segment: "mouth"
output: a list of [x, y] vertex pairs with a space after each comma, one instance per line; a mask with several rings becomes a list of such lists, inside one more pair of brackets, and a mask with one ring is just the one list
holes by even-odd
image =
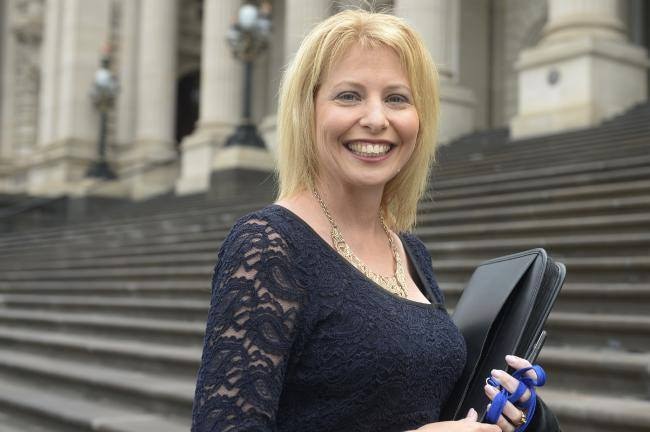
[[345, 144], [345, 146], [349, 151], [358, 156], [369, 158], [378, 158], [387, 155], [395, 146], [395, 145], [385, 142], [352, 141]]

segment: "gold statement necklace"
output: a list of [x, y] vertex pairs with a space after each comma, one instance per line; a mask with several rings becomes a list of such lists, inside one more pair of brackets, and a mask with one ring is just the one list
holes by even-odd
[[338, 228], [318, 191], [314, 189], [313, 194], [319, 202], [322, 209], [331, 226], [331, 236], [334, 247], [338, 252], [356, 268], [368, 278], [386, 290], [403, 298], [407, 298], [405, 272], [402, 264], [401, 259], [388, 228], [380, 211], [379, 216], [380, 222], [388, 238], [389, 245], [393, 255], [395, 263], [395, 274], [391, 277], [385, 277], [369, 269], [353, 252], [344, 239], [342, 233]]

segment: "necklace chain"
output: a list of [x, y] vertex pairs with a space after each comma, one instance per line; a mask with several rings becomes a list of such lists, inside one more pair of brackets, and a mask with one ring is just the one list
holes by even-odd
[[318, 201], [323, 211], [331, 226], [331, 237], [335, 249], [355, 267], [371, 280], [388, 291], [401, 297], [407, 298], [406, 285], [406, 279], [404, 270], [401, 259], [388, 228], [380, 211], [379, 216], [380, 223], [388, 238], [388, 242], [394, 258], [395, 264], [395, 274], [391, 277], [385, 277], [371, 270], [356, 256], [347, 243], [338, 227], [334, 221], [326, 205], [317, 190], [313, 189], [313, 194]]

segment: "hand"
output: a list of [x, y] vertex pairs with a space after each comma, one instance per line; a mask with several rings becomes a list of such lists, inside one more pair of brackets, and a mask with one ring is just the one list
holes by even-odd
[[428, 424], [421, 427], [416, 430], [418, 432], [501, 432], [499, 426], [495, 425], [481, 423], [477, 422], [478, 418], [478, 414], [474, 409], [470, 409], [466, 418], [458, 421], [449, 421], [433, 423]]
[[[516, 407], [510, 401], [507, 401], [502, 414], [498, 419], [497, 424], [503, 432], [512, 432], [517, 428], [513, 425], [519, 425], [525, 412]], [[492, 370], [492, 377], [496, 380], [510, 393], [514, 393], [519, 385], [519, 381], [504, 371], [500, 370]], [[507, 364], [516, 370], [532, 366], [527, 360], [514, 356], [510, 355], [505, 357]], [[488, 384], [484, 387], [485, 393], [491, 401], [498, 393], [497, 389]], [[527, 389], [518, 401], [522, 403], [527, 401], [531, 396], [530, 391]], [[538, 379], [534, 370], [530, 370], [525, 373], [532, 378]]]

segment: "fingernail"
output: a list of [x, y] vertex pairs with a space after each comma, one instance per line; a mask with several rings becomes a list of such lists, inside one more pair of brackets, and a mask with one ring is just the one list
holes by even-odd
[[512, 355], [506, 355], [505, 357], [506, 361], [512, 361], [517, 359], [518, 358]]
[[504, 371], [497, 369], [493, 369], [491, 372], [491, 374], [495, 376], [499, 376], [505, 373]]
[[476, 411], [472, 408], [470, 408], [468, 412], [468, 415], [472, 415], [476, 413]]
[[495, 389], [491, 386], [486, 384], [484, 387], [485, 390], [491, 393], [495, 391]]

